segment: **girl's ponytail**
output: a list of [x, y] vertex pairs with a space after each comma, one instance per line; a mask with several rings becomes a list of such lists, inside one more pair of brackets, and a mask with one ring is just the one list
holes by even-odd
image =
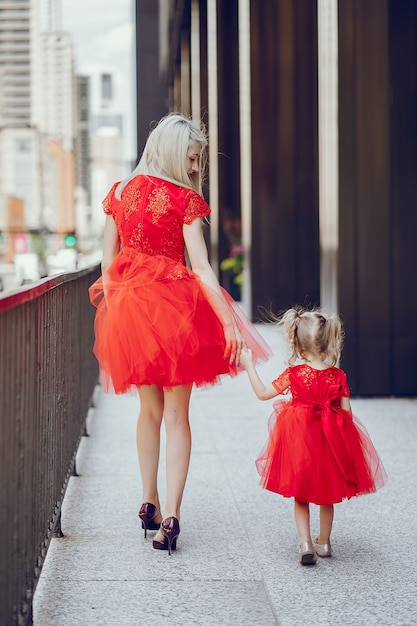
[[280, 319], [280, 324], [282, 324], [289, 343], [291, 352], [288, 361], [289, 365], [293, 365], [296, 361], [299, 356], [299, 349], [297, 335], [297, 330], [301, 314], [299, 310], [295, 308], [291, 308], [284, 313]]
[[342, 327], [341, 322], [338, 316], [334, 315], [325, 316], [321, 315], [325, 322], [323, 325], [320, 340], [320, 353], [324, 356], [331, 366], [336, 365], [340, 358], [342, 348], [343, 338]]

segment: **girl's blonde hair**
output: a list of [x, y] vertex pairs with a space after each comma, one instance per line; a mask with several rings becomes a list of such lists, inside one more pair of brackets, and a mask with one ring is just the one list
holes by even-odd
[[306, 354], [314, 355], [332, 366], [336, 365], [340, 357], [343, 341], [343, 334], [341, 321], [337, 315], [328, 315], [322, 312], [318, 309], [308, 310], [298, 307], [287, 310], [278, 321], [283, 325], [291, 350], [290, 356], [288, 361], [289, 365], [293, 365], [299, 357], [304, 358]]
[[[202, 196], [202, 186], [206, 163], [205, 149], [207, 145], [207, 140], [205, 129], [196, 125], [190, 118], [178, 113], [170, 113], [161, 119], [154, 129], [150, 132], [139, 163], [127, 179], [121, 182], [116, 189], [116, 196], [120, 199], [122, 191], [128, 182], [139, 174], [154, 176], [165, 179], [176, 184], [194, 190]], [[199, 171], [194, 173], [190, 176], [187, 171], [186, 160], [188, 149], [195, 144], [200, 144], [201, 148]]]

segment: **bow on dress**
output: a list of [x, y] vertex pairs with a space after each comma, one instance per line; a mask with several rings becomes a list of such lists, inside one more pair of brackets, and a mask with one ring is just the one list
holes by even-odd
[[320, 420], [323, 432], [335, 459], [346, 481], [354, 484], [357, 482], [357, 478], [354, 467], [350, 442], [351, 432], [348, 432], [349, 426], [348, 422], [352, 422], [350, 414], [340, 408], [340, 402], [338, 397], [333, 398], [329, 398], [320, 403], [315, 400], [305, 400], [292, 402], [297, 406], [302, 406], [311, 409], [313, 414], [313, 420]]

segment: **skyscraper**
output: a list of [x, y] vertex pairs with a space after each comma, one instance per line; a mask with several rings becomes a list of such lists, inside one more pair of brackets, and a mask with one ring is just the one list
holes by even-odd
[[[74, 211], [74, 123], [75, 83], [72, 45], [68, 35], [60, 30], [60, 0], [0, 0], [0, 224], [0, 228], [12, 242], [8, 262], [12, 260], [13, 252], [30, 252], [36, 233], [52, 232], [65, 233], [75, 229]], [[19, 216], [14, 215], [15, 207], [19, 207]]]
[[22, 0], [15, 2], [8, 0], [0, 0], [1, 17], [0, 24], [0, 162], [0, 229], [7, 230], [16, 197], [24, 201], [24, 224], [29, 228], [38, 228], [41, 221], [41, 187], [39, 173], [39, 150], [38, 135], [36, 131], [36, 112], [38, 108], [34, 91], [39, 65], [39, 43], [36, 36], [37, 30], [37, 11], [36, 0]]

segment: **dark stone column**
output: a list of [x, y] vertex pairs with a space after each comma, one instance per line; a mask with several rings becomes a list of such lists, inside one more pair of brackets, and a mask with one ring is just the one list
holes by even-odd
[[417, 6], [413, 0], [392, 1], [388, 0], [339, 0], [339, 159], [340, 177], [339, 220], [339, 308], [345, 322], [346, 340], [342, 365], [348, 372], [353, 394], [365, 395], [416, 394], [417, 380], [413, 373], [416, 344], [415, 320], [417, 316], [417, 297], [414, 289], [417, 249], [414, 242], [417, 232], [416, 183], [417, 141], [415, 112], [417, 103], [415, 81], [417, 61], [415, 35], [417, 23]]
[[159, 62], [159, 18], [158, 3], [153, 0], [136, 0], [136, 70], [137, 126], [137, 135], [138, 155], [140, 156], [150, 131], [150, 125], [152, 121], [157, 121], [168, 112], [168, 89], [164, 77], [160, 77]]
[[[219, 262], [229, 256], [232, 246], [241, 243], [240, 182], [239, 95], [238, 20], [238, 0], [217, 0], [217, 27], [218, 45], [217, 49], [218, 91], [218, 115], [219, 211]], [[233, 281], [233, 276], [224, 271], [221, 275], [223, 284], [233, 297], [240, 299], [240, 290]]]
[[257, 319], [257, 308], [270, 302], [276, 313], [295, 304], [318, 304], [320, 279], [319, 264], [317, 84], [317, 6], [315, 1], [293, 0], [279, 0], [275, 2], [262, 3], [253, 1], [251, 7], [252, 142], [253, 175], [252, 212], [253, 231], [252, 244], [252, 272], [253, 318]]
[[390, 72], [391, 78], [390, 101], [391, 142], [390, 151], [391, 183], [392, 264], [393, 268], [391, 303], [392, 301], [392, 392], [396, 395], [417, 395], [416, 359], [417, 351], [417, 282], [416, 278], [417, 258], [417, 62], [417, 3], [413, 0], [391, 1], [389, 7], [390, 49]]
[[208, 127], [208, 65], [207, 42], [207, 0], [200, 0], [199, 3], [200, 31], [200, 86], [201, 108], [201, 118], [204, 124]]

